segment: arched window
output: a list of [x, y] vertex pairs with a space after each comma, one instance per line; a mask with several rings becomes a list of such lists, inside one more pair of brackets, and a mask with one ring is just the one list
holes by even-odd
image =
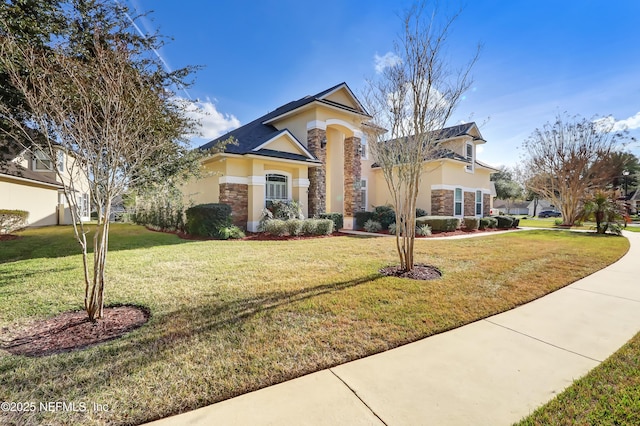
[[288, 185], [287, 176], [278, 174], [266, 174], [266, 201], [283, 200], [289, 200]]

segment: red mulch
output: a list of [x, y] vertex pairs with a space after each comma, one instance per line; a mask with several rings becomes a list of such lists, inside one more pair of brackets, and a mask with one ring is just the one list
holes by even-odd
[[441, 271], [437, 268], [433, 266], [421, 264], [416, 264], [412, 270], [407, 272], [399, 266], [389, 266], [381, 269], [379, 272], [386, 276], [391, 276], [421, 280], [431, 280], [440, 278], [442, 275]]
[[7, 241], [14, 240], [22, 238], [22, 236], [11, 234], [0, 234], [0, 241]]
[[77, 350], [118, 338], [139, 327], [148, 321], [150, 314], [148, 310], [140, 307], [124, 305], [125, 306], [105, 307], [103, 318], [95, 322], [90, 322], [85, 311], [66, 312], [51, 318], [34, 322], [15, 330], [11, 330], [6, 327], [1, 330], [3, 334], [11, 334], [10, 340], [2, 344], [0, 348], [12, 354], [36, 357], [49, 355]]

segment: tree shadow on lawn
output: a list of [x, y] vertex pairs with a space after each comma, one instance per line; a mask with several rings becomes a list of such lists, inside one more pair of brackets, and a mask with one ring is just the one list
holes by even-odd
[[[241, 335], [245, 324], [256, 315], [326, 294], [373, 282], [384, 277], [380, 274], [373, 274], [361, 278], [291, 291], [268, 292], [254, 297], [239, 299], [224, 303], [207, 303], [155, 315], [151, 311], [151, 318], [146, 324], [119, 339], [78, 351], [40, 357], [10, 356], [0, 356], [0, 387], [13, 390], [26, 389], [36, 389], [29, 398], [71, 400], [73, 395], [87, 394], [88, 386], [111, 386], [110, 382], [117, 383], [156, 363], [171, 363], [175, 357], [174, 352], [185, 350], [183, 346], [193, 339], [200, 341], [213, 333], [229, 329], [231, 333]], [[265, 375], [256, 383], [248, 383], [245, 387], [223, 390], [217, 395], [201, 395], [193, 401], [177, 403], [173, 406], [160, 406], [162, 412], [151, 418], [139, 418], [134, 421], [149, 421], [206, 405], [325, 368], [331, 365], [323, 365], [308, 371], [297, 371], [275, 376], [269, 371], [259, 372]], [[13, 373], [16, 368], [23, 372], [16, 377]], [[110, 380], [95, 380], [100, 377]], [[190, 386], [187, 380], [183, 386]]]
[[[0, 242], [0, 264], [30, 259], [49, 258], [57, 258], [81, 254], [81, 249], [73, 234], [73, 229], [69, 226], [57, 226], [37, 229], [28, 229], [20, 234], [21, 238], [13, 240]], [[109, 252], [169, 245], [177, 245], [193, 243], [193, 241], [181, 239], [176, 234], [154, 232], [141, 227], [130, 225], [129, 229], [124, 225], [111, 230], [109, 236]], [[93, 253], [92, 232], [87, 236], [88, 252]]]

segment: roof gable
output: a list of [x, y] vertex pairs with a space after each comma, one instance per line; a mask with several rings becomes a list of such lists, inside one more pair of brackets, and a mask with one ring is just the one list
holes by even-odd
[[284, 129], [273, 136], [252, 150], [254, 152], [259, 152], [262, 150], [275, 151], [294, 154], [303, 156], [311, 160], [315, 159], [313, 155], [286, 129]]

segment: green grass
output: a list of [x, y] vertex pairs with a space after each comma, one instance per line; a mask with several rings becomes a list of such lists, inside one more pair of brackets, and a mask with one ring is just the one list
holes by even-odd
[[[521, 218], [519, 224], [520, 227], [546, 228], [561, 228], [554, 223], [559, 218], [547, 218], [529, 217], [527, 218]], [[570, 229], [577, 230], [590, 230], [595, 227], [595, 223], [586, 222], [581, 226], [575, 226]]]
[[640, 425], [640, 332], [618, 351], [582, 378], [577, 381], [551, 401], [517, 424], [520, 426], [560, 425]]
[[[127, 303], [147, 306], [153, 315], [146, 325], [122, 338], [76, 352], [37, 358], [10, 355], [0, 349], [0, 385], [5, 401], [82, 401], [109, 405], [108, 413], [30, 413], [7, 421], [20, 423], [75, 424], [127, 424], [148, 421], [192, 409], [388, 349], [504, 311], [558, 289], [619, 259], [629, 248], [625, 238], [565, 232], [527, 231], [463, 240], [416, 240], [416, 260], [437, 266], [443, 273], [441, 280], [421, 282], [378, 275], [379, 268], [397, 262], [394, 238], [339, 237], [292, 241], [184, 241], [171, 234], [154, 233], [132, 225], [113, 226], [107, 270], [106, 303]], [[6, 340], [15, 326], [81, 307], [83, 294], [79, 251], [68, 227], [25, 230], [22, 239], [0, 242], [0, 337]]]

